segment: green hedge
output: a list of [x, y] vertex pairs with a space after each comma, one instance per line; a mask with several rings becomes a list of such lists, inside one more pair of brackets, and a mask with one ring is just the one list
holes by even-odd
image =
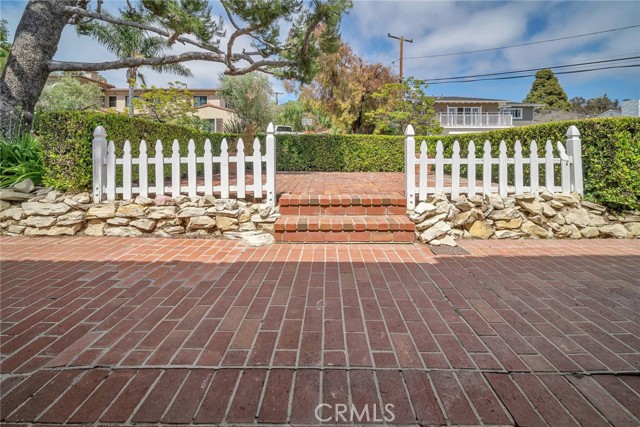
[[[478, 133], [447, 136], [416, 137], [416, 151], [424, 138], [429, 142], [431, 156], [435, 152], [434, 141], [443, 140], [446, 155], [450, 155], [454, 140], [460, 140], [462, 156], [466, 155], [467, 144], [471, 140], [476, 141], [476, 156], [482, 156], [482, 142], [491, 140], [493, 155], [498, 155], [498, 141], [505, 140], [511, 156], [515, 141], [519, 139], [523, 144], [523, 155], [528, 156], [530, 140], [538, 140], [539, 156], [544, 156], [545, 140], [564, 141], [568, 126], [576, 125], [580, 131], [583, 144], [583, 156], [585, 195], [590, 199], [616, 209], [629, 209], [640, 210], [640, 119], [623, 117], [566, 121]], [[195, 139], [198, 155], [202, 154], [202, 146], [206, 137], [211, 140], [215, 154], [219, 154], [219, 144], [225, 136], [233, 147], [237, 136], [199, 131], [132, 118], [122, 115], [91, 112], [56, 112], [42, 114], [39, 119], [37, 130], [43, 148], [47, 170], [44, 183], [61, 189], [87, 189], [91, 188], [92, 166], [91, 143], [95, 126], [105, 126], [109, 140], [114, 140], [119, 157], [125, 140], [138, 141], [142, 139], [153, 142], [160, 138], [165, 144], [165, 155], [170, 152], [170, 143], [177, 138], [184, 156], [189, 139]], [[404, 145], [402, 136], [354, 135], [324, 135], [280, 135], [276, 136], [278, 171], [345, 171], [349, 172], [404, 171]], [[252, 142], [244, 141], [247, 153], [252, 149]], [[134, 143], [132, 153], [137, 156], [139, 147]], [[148, 152], [151, 157], [153, 150], [151, 142]], [[264, 150], [264, 134], [260, 138]]]
[[[116, 146], [116, 155], [121, 158], [124, 143], [127, 139], [132, 142], [132, 155], [137, 158], [139, 151], [139, 143], [143, 138], [147, 143], [147, 151], [150, 158], [155, 154], [155, 141], [159, 139], [163, 142], [164, 156], [170, 156], [172, 143], [175, 138], [180, 142], [181, 156], [186, 156], [189, 138], [196, 142], [196, 151], [201, 156], [204, 142], [208, 137], [212, 143], [214, 155], [218, 155], [221, 140], [225, 137], [236, 138], [228, 134], [205, 132], [172, 125], [153, 122], [118, 114], [94, 112], [71, 111], [43, 113], [39, 116], [36, 131], [43, 149], [46, 172], [43, 181], [45, 185], [64, 190], [83, 190], [90, 189], [92, 185], [92, 146], [93, 132], [97, 126], [101, 125], [106, 129], [108, 141], [113, 140]], [[151, 175], [154, 168], [149, 168]]]

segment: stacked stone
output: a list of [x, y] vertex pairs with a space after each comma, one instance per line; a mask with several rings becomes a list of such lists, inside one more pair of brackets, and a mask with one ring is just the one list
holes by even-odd
[[409, 214], [410, 219], [416, 224], [416, 233], [420, 241], [434, 245], [443, 245], [456, 246], [455, 239], [464, 238], [496, 239], [543, 238], [640, 238], [640, 212], [632, 212], [622, 215], [618, 215], [608, 212], [605, 207], [582, 199], [578, 194], [552, 194], [546, 191], [538, 195], [529, 193], [511, 196], [504, 198], [497, 194], [462, 196], [452, 202], [442, 193], [430, 196], [426, 202], [419, 203]]
[[181, 195], [176, 197], [158, 196], [153, 199], [139, 196], [132, 200], [93, 204], [88, 193], [70, 195], [46, 188], [36, 189], [33, 184], [27, 185], [20, 183], [11, 189], [0, 191], [0, 232], [9, 235], [48, 236], [75, 235], [125, 237], [188, 237], [241, 239], [252, 246], [273, 243], [273, 225], [279, 216], [277, 210], [263, 204], [258, 204], [232, 199], [217, 199], [213, 196], [189, 197]]

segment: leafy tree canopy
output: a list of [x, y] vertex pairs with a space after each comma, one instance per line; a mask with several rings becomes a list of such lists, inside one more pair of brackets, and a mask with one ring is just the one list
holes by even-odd
[[555, 110], [568, 111], [571, 109], [571, 105], [565, 92], [551, 69], [543, 69], [536, 72], [533, 84], [529, 93], [523, 102], [543, 104], [546, 105], [540, 110]]
[[244, 132], [250, 135], [254, 135], [258, 131], [266, 129], [269, 122], [273, 120], [273, 106], [270, 101], [272, 90], [271, 84], [265, 74], [253, 73], [240, 76], [230, 76], [220, 75], [220, 95], [226, 101], [227, 107], [233, 110], [237, 116], [234, 131], [241, 133]]
[[618, 100], [612, 100], [605, 94], [602, 96], [586, 100], [582, 97], [575, 97], [570, 100], [574, 112], [584, 115], [598, 115], [610, 109], [619, 107], [619, 103]]
[[45, 87], [37, 105], [38, 109], [49, 111], [60, 110], [92, 110], [99, 109], [102, 104], [102, 91], [98, 85], [90, 82], [81, 82], [71, 75], [64, 75], [52, 84]]

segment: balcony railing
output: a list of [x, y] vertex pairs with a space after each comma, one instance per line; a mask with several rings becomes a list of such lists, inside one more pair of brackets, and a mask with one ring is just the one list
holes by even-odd
[[437, 115], [440, 123], [443, 127], [509, 127], [513, 125], [511, 114], [490, 113], [472, 114], [451, 114], [441, 113]]

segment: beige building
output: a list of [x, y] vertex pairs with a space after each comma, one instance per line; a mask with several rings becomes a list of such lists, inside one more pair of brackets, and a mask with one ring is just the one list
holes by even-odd
[[[224, 125], [232, 119], [234, 115], [233, 111], [226, 107], [226, 102], [221, 98], [217, 89], [211, 88], [187, 88], [189, 92], [193, 95], [193, 101], [197, 111], [196, 115], [210, 123], [211, 130], [215, 132], [222, 132], [224, 129]], [[97, 84], [102, 89], [103, 95], [103, 108], [106, 110], [113, 109], [119, 112], [123, 112], [127, 111], [129, 104], [129, 88], [118, 88], [109, 83], [96, 72], [88, 72], [75, 77], [81, 82]], [[48, 84], [53, 84], [61, 77], [57, 75], [51, 75], [48, 80]], [[143, 90], [138, 88], [135, 92], [135, 97], [139, 96]]]

